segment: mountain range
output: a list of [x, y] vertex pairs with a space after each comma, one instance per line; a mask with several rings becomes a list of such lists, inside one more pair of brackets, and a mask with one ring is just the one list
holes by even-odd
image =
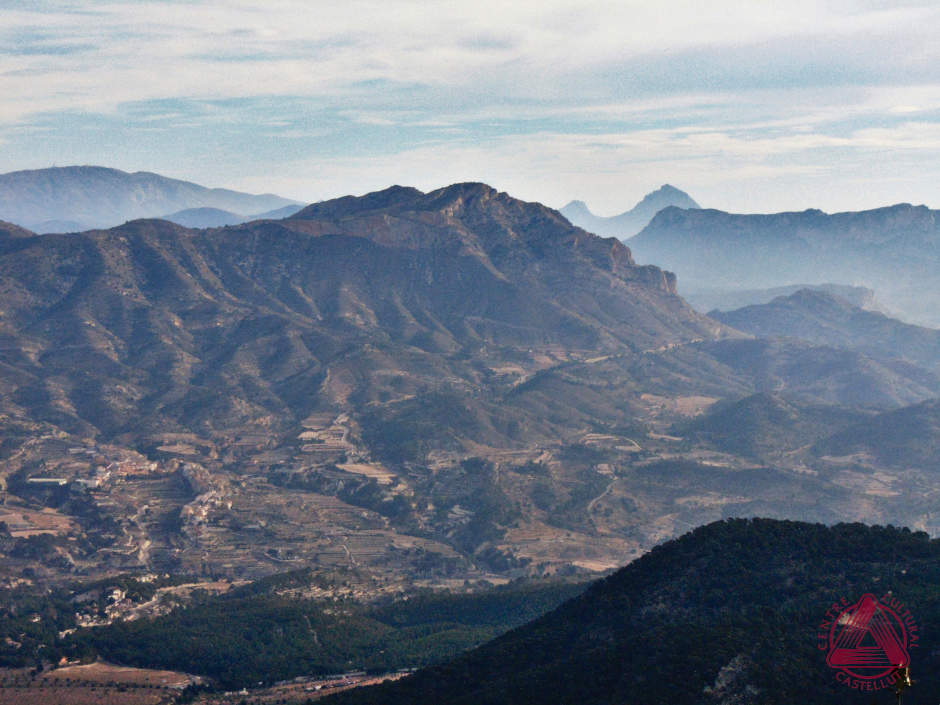
[[902, 204], [866, 211], [830, 214], [817, 210], [766, 215], [738, 215], [716, 210], [687, 210], [671, 207], [659, 211], [646, 228], [627, 242], [639, 262], [654, 262], [678, 274], [685, 292], [722, 289], [747, 289], [787, 286], [799, 282], [810, 284], [837, 283], [873, 288], [889, 310], [897, 310], [910, 322], [939, 327], [940, 315], [935, 303], [940, 297], [940, 280], [935, 276], [940, 267], [940, 219], [937, 212], [924, 206]]
[[626, 239], [641, 231], [660, 210], [670, 206], [687, 209], [696, 209], [701, 208], [687, 193], [667, 184], [648, 194], [630, 210], [615, 216], [607, 217], [594, 215], [583, 201], [571, 201], [559, 211], [574, 224], [587, 230], [603, 236]]
[[826, 283], [821, 284], [794, 284], [785, 286], [755, 289], [728, 288], [724, 289], [697, 289], [693, 292], [683, 294], [685, 299], [698, 311], [728, 311], [748, 306], [768, 303], [776, 298], [788, 296], [804, 289], [825, 292], [845, 300], [861, 309], [883, 313], [887, 315], [897, 317], [896, 313], [892, 312], [879, 301], [874, 290], [866, 287]]
[[[689, 527], [738, 513], [828, 521], [844, 518], [902, 523], [933, 530], [929, 464], [902, 469], [879, 458], [816, 453], [809, 446], [865, 420], [940, 397], [940, 378], [914, 361], [869, 350], [784, 337], [758, 338], [694, 311], [676, 293], [676, 277], [656, 267], [636, 265], [627, 246], [572, 226], [559, 212], [471, 182], [425, 192], [401, 186], [312, 205], [289, 217], [195, 231], [163, 220], [136, 220], [112, 229], [64, 235], [35, 235], [15, 226], [0, 227], [0, 453], [9, 519], [20, 534], [0, 558], [3, 574], [43, 581], [143, 570], [248, 579], [301, 566], [353, 569], [378, 585], [484, 579], [610, 569]], [[740, 414], [723, 415], [728, 406], [752, 397], [768, 421], [749, 426], [749, 444], [728, 443]], [[38, 540], [31, 506], [56, 511], [63, 533]], [[824, 407], [832, 409], [825, 434], [806, 434]], [[778, 407], [799, 417], [777, 434]], [[923, 447], [931, 447], [933, 426], [922, 424]], [[701, 428], [682, 425], [700, 415], [710, 422]]]
[[68, 166], [0, 174], [0, 220], [11, 222], [38, 232], [73, 232], [95, 228], [111, 227], [133, 219], [159, 217], [186, 209], [201, 208], [220, 209], [246, 215], [237, 217], [247, 218], [253, 214], [258, 218], [266, 217], [267, 212], [297, 203], [271, 194], [255, 195], [224, 189], [210, 189], [193, 183], [144, 172], [127, 173], [120, 170], [96, 166]]
[[935, 372], [940, 372], [940, 330], [907, 324], [878, 312], [866, 310], [824, 290], [801, 289], [788, 296], [779, 296], [768, 303], [754, 305], [727, 312], [711, 311], [709, 316], [739, 330], [750, 333], [760, 338], [787, 336], [806, 340], [820, 344], [859, 350], [875, 357], [903, 359]]
[[[559, 406], [541, 373], [730, 334], [676, 297], [674, 278], [653, 266], [637, 267], [621, 242], [590, 235], [543, 205], [521, 202], [481, 184], [460, 184], [427, 193], [404, 187], [312, 205], [290, 218], [194, 232], [163, 220], [137, 220], [107, 231], [35, 236], [10, 225], [0, 240], [3, 313], [0, 323], [5, 452], [5, 483], [17, 495], [75, 512], [68, 498], [45, 495], [31, 477], [85, 478], [68, 449], [82, 447], [139, 464], [141, 456], [166, 465], [166, 505], [151, 518], [122, 516], [115, 495], [132, 504], [151, 491], [130, 481], [116, 484], [107, 505], [118, 536], [141, 548], [130, 561], [172, 569], [268, 572], [279, 567], [277, 559], [259, 561], [232, 545], [258, 542], [244, 526], [257, 525], [257, 512], [273, 512], [266, 524], [299, 561], [348, 553], [357, 565], [404, 575], [410, 562], [393, 553], [403, 547], [437, 570], [473, 570], [473, 564], [510, 567], [520, 560], [560, 564], [559, 544], [537, 542], [507, 562], [499, 539], [514, 522], [520, 529], [570, 498], [564, 486], [583, 473], [601, 483], [589, 464], [554, 460], [564, 440], [589, 434], [598, 413], [625, 420], [640, 398], [626, 404], [587, 386], [568, 400], [574, 408]], [[275, 508], [292, 497], [327, 503], [324, 517], [306, 513], [298, 524]], [[95, 553], [73, 557], [75, 570], [113, 570], [113, 561]], [[599, 554], [623, 550], [624, 540], [613, 535], [585, 553], [585, 565], [595, 565]], [[540, 458], [556, 469], [541, 479], [508, 472]], [[225, 498], [230, 510], [200, 504], [206, 491]], [[540, 486], [542, 510], [519, 501]], [[254, 467], [257, 479], [246, 487], [234, 477]], [[359, 545], [334, 533], [343, 523]], [[492, 483], [500, 464], [509, 461], [500, 476], [507, 486]], [[188, 463], [185, 479], [173, 469]], [[204, 529], [207, 509], [214, 529]]]

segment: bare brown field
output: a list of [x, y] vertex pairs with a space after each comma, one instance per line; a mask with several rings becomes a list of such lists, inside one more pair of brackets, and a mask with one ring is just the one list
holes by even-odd
[[352, 473], [375, 479], [380, 484], [391, 484], [395, 478], [395, 474], [391, 472], [381, 465], [376, 463], [346, 463], [336, 466], [343, 470]]
[[[0, 705], [168, 705], [174, 701], [180, 690], [151, 682], [151, 679], [138, 673], [134, 679], [129, 679], [128, 671], [140, 671], [140, 669], [121, 669], [124, 680], [120, 678], [103, 678], [109, 674], [116, 674], [116, 667], [92, 669], [77, 672], [75, 667], [69, 667], [35, 676], [27, 669], [0, 669]], [[89, 680], [79, 680], [76, 674], [85, 674], [89, 675]], [[169, 672], [149, 672], [157, 674]], [[61, 675], [68, 672], [73, 675]], [[158, 681], [163, 676], [156, 676]]]
[[668, 397], [647, 393], [641, 395], [641, 399], [651, 407], [659, 407], [672, 413], [688, 416], [694, 416], [702, 413], [717, 401], [717, 397], [701, 396], [684, 396]]
[[105, 663], [68, 666], [34, 676], [26, 669], [0, 669], [0, 705], [170, 705], [184, 687], [199, 680], [183, 673], [122, 667]]
[[145, 688], [129, 689], [125, 686], [123, 690], [109, 687], [73, 686], [52, 686], [40, 685], [26, 688], [12, 688], [0, 687], [0, 705], [163, 705], [172, 702], [174, 695], [163, 690]]
[[64, 535], [77, 526], [71, 518], [50, 508], [45, 508], [39, 511], [10, 506], [0, 507], [0, 522], [6, 523], [11, 535], [15, 538], [26, 538], [30, 536], [42, 534]]
[[502, 543], [496, 545], [498, 549], [507, 551], [512, 550], [516, 556], [529, 559], [534, 563], [552, 564], [556, 566], [574, 564], [585, 569], [603, 571], [623, 564], [626, 556], [632, 556], [635, 552], [636, 544], [620, 537], [612, 536], [592, 536], [579, 532], [557, 528], [541, 522], [531, 522], [507, 530]]
[[50, 682], [70, 680], [89, 684], [112, 683], [137, 685], [155, 687], [182, 688], [199, 680], [184, 673], [169, 671], [132, 668], [99, 662], [91, 664], [67, 666], [53, 670], [43, 675], [40, 680]]

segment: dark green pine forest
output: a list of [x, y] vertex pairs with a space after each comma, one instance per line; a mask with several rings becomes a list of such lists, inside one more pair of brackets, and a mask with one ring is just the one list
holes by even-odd
[[828, 607], [843, 597], [855, 601], [867, 592], [900, 598], [917, 620], [921, 644], [911, 649], [913, 686], [903, 698], [906, 704], [936, 703], [940, 685], [940, 541], [907, 529], [847, 524], [833, 526], [763, 519], [732, 519], [709, 524], [657, 548], [546, 615], [444, 665], [431, 667], [401, 681], [340, 694], [323, 702], [333, 705], [541, 705], [580, 705], [740, 703], [775, 705], [845, 705], [896, 702], [891, 691], [859, 692], [838, 683], [817, 645], [817, 631]]
[[[380, 673], [444, 662], [550, 610], [585, 589], [585, 583], [520, 581], [468, 594], [420, 591], [402, 599], [379, 599], [367, 604], [348, 600], [329, 601], [306, 598], [301, 595], [311, 579], [305, 570], [259, 580], [222, 596], [202, 598], [157, 618], [115, 622], [107, 626], [78, 630], [63, 639], [56, 638], [54, 628], [36, 639], [31, 657], [56, 655], [89, 661], [99, 658], [122, 664], [182, 671], [208, 677], [215, 687], [237, 689], [303, 676], [325, 675], [358, 670]], [[75, 606], [60, 594], [58, 601], [47, 596], [42, 607], [51, 614], [69, 615]], [[0, 648], [0, 665], [32, 665], [23, 648], [7, 654]], [[28, 618], [7, 625], [0, 613], [0, 635], [6, 626], [14, 634], [26, 628]]]

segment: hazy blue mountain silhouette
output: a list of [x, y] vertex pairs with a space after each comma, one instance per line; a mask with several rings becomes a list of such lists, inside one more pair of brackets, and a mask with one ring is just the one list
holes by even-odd
[[670, 185], [666, 184], [647, 195], [630, 210], [615, 216], [608, 217], [598, 216], [592, 213], [583, 201], [572, 201], [559, 211], [574, 224], [587, 230], [605, 236], [626, 239], [644, 228], [658, 211], [670, 206], [695, 209], [701, 208], [688, 194]]
[[72, 232], [86, 229], [111, 227], [132, 219], [156, 217], [190, 208], [214, 208], [242, 214], [261, 213], [297, 203], [272, 194], [254, 195], [226, 189], [208, 188], [193, 183], [146, 172], [129, 173], [101, 166], [69, 166], [12, 172], [0, 175], [0, 219], [15, 223], [39, 232]]

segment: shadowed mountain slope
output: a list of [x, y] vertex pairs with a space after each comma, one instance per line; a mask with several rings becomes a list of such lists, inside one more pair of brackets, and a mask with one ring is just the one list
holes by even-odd
[[221, 227], [249, 222], [257, 220], [270, 220], [288, 218], [304, 208], [298, 205], [289, 205], [280, 208], [252, 215], [243, 215], [229, 211], [213, 208], [192, 208], [179, 211], [161, 217], [164, 219], [182, 226], [195, 229]]
[[777, 298], [766, 304], [751, 306], [727, 312], [713, 311], [708, 315], [733, 327], [760, 337], [785, 336], [799, 338], [820, 344], [859, 350], [874, 357], [903, 359], [931, 370], [940, 372], [940, 330], [906, 324], [880, 313], [862, 309], [841, 298], [822, 291], [803, 289], [789, 296]]
[[776, 451], [794, 450], [831, 434], [834, 429], [843, 428], [866, 418], [871, 414], [843, 407], [799, 404], [772, 394], [762, 392], [737, 401], [717, 404], [700, 417], [679, 426], [674, 432], [694, 436], [698, 441], [710, 444], [726, 452], [760, 458]]
[[812, 449], [816, 455], [845, 456], [863, 453], [876, 461], [890, 466], [924, 468], [934, 474], [940, 466], [940, 401], [934, 400], [887, 412], [853, 425], [846, 429], [816, 443]]
[[711, 358], [749, 380], [760, 391], [775, 392], [800, 399], [805, 402], [883, 408], [914, 403], [936, 396], [940, 379], [932, 372], [903, 361], [874, 359], [860, 352], [813, 344], [805, 341], [780, 339], [757, 339], [753, 340], [730, 340], [701, 344], [699, 348]]
[[246, 218], [238, 213], [215, 208], [202, 207], [181, 210], [161, 217], [163, 219], [185, 227], [198, 229], [220, 227], [237, 224], [245, 222]]
[[35, 233], [12, 223], [0, 221], [0, 240], [10, 240], [35, 236]]

